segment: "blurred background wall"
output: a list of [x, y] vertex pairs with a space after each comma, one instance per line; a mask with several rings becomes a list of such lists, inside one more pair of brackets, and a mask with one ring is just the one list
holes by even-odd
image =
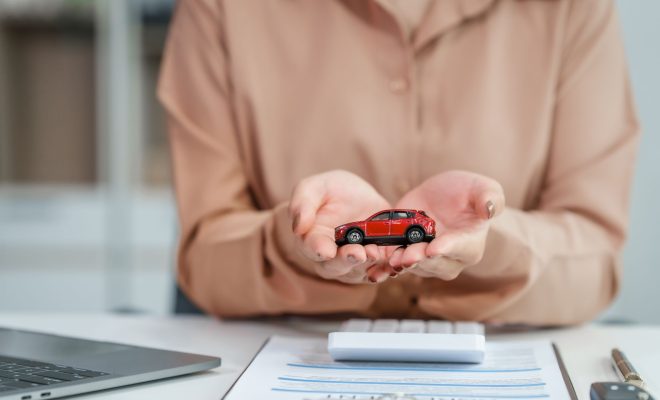
[[155, 98], [156, 80], [173, 1], [160, 0], [0, 0], [0, 310], [135, 310], [166, 314], [171, 306], [176, 218], [170, 187], [168, 152], [162, 112]]
[[605, 317], [611, 317], [616, 319], [660, 323], [660, 308], [655, 297], [659, 292], [660, 280], [660, 72], [660, 26], [657, 22], [657, 18], [660, 14], [660, 2], [653, 0], [628, 1], [618, 0], [617, 4], [621, 22], [638, 114], [642, 125], [642, 139], [638, 155], [631, 207], [631, 230], [624, 254], [624, 279], [621, 296]]
[[[45, 310], [171, 312], [174, 292], [173, 260], [176, 232], [176, 216], [170, 186], [168, 152], [162, 113], [154, 95], [160, 59], [174, 0], [0, 0], [0, 311]], [[660, 281], [660, 248], [657, 244], [660, 233], [660, 115], [657, 111], [660, 100], [660, 52], [657, 48], [660, 31], [656, 16], [660, 14], [660, 2], [653, 0], [618, 1], [639, 113], [644, 129], [632, 201], [632, 232], [624, 254], [625, 278], [621, 297], [602, 318], [660, 323], [660, 309], [649, 304]]]

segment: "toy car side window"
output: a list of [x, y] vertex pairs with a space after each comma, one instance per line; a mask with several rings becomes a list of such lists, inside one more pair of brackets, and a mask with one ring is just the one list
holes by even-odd
[[384, 212], [375, 216], [370, 220], [375, 221], [380, 221], [389, 220], [390, 218], [390, 212]]
[[410, 218], [407, 212], [399, 211], [395, 211], [397, 212], [393, 212], [393, 220], [404, 219]]

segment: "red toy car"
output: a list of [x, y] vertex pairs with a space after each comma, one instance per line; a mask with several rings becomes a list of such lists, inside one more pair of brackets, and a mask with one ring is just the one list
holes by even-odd
[[435, 222], [423, 210], [394, 209], [380, 211], [363, 221], [351, 222], [335, 228], [335, 240], [337, 245], [354, 244], [401, 245], [417, 243], [424, 241], [431, 241], [435, 236]]

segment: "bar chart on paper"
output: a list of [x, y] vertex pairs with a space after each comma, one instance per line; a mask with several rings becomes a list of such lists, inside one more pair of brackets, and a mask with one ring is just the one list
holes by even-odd
[[571, 399], [551, 343], [546, 341], [537, 342], [501, 342], [487, 343], [485, 363], [477, 364], [350, 362], [334, 362], [326, 350], [327, 342], [322, 339], [306, 339], [282, 337], [274, 337], [269, 340], [224, 399], [231, 400], [266, 398], [275, 400], [304, 399], [374, 399], [384, 394], [403, 393], [419, 399], [544, 399]]

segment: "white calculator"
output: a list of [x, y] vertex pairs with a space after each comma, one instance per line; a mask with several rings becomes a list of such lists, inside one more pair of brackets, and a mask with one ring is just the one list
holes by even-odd
[[421, 362], [473, 363], [482, 363], [485, 355], [485, 330], [482, 324], [474, 322], [460, 322], [386, 319], [375, 320], [361, 319], [352, 319], [343, 323], [340, 331], [330, 333], [328, 339], [328, 350], [334, 361], [376, 361]]

